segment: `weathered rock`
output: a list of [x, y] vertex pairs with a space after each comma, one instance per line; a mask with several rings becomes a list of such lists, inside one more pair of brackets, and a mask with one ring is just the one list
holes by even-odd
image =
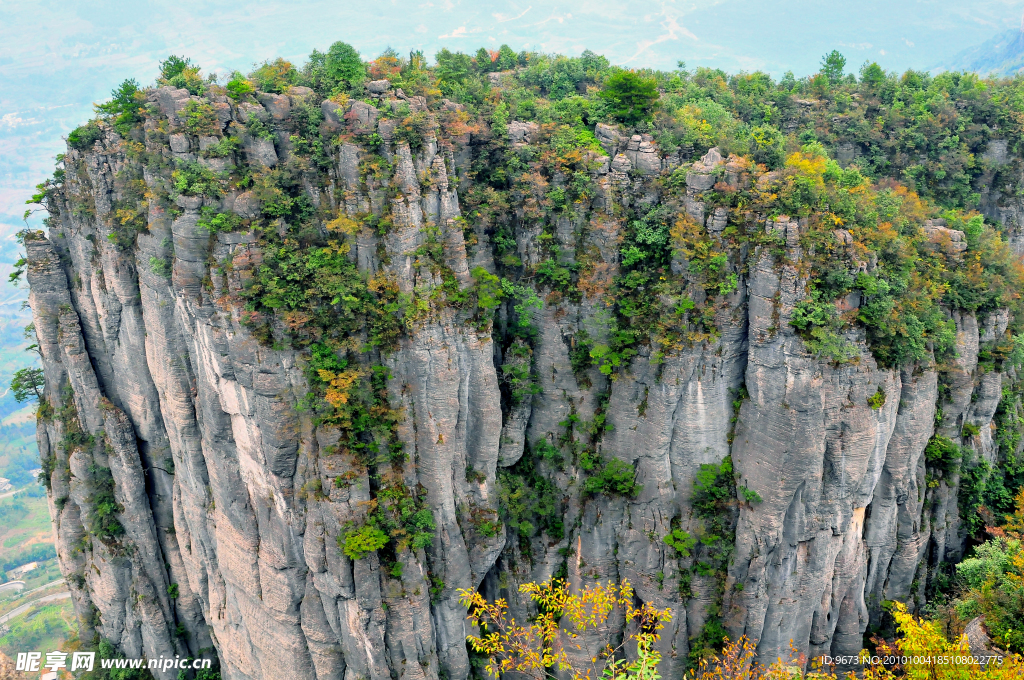
[[940, 249], [952, 254], [959, 254], [965, 252], [967, 248], [966, 236], [963, 231], [946, 228], [944, 220], [932, 220], [925, 223], [923, 228], [928, 239], [933, 248]]
[[983, 159], [994, 165], [1004, 165], [1009, 161], [1008, 146], [1008, 140], [1002, 139], [994, 139], [989, 141], [984, 153], [982, 155]]
[[724, 160], [716, 147], [709, 150], [699, 163], [694, 163], [690, 171], [687, 175], [687, 187], [697, 192], [709, 190], [715, 183], [714, 171], [724, 163]]
[[613, 173], [628, 173], [633, 167], [631, 162], [626, 154], [617, 154], [612, 160], [610, 168]]
[[314, 92], [311, 88], [303, 86], [293, 86], [287, 89], [287, 93], [291, 99], [291, 103], [293, 104], [314, 94]]
[[239, 121], [243, 123], [248, 123], [251, 116], [266, 116], [266, 110], [261, 105], [248, 102], [239, 103], [237, 110]]
[[425, 96], [413, 96], [411, 97], [405, 98], [413, 112], [425, 112], [429, 111]]
[[971, 654], [976, 657], [990, 657], [990, 662], [995, 662], [995, 659], [1001, 659], [1007, 655], [995, 647], [984, 628], [984, 617], [976, 617], [969, 622], [964, 631], [964, 636], [966, 636]]
[[273, 141], [262, 137], [246, 137], [244, 148], [248, 159], [251, 164], [266, 167], [274, 167], [278, 162], [278, 158]]
[[379, 113], [379, 111], [373, 106], [361, 101], [356, 101], [351, 104], [349, 114], [353, 123], [359, 130], [364, 131], [371, 129], [375, 126]]
[[329, 100], [324, 100], [321, 104], [321, 109], [325, 117], [325, 123], [333, 129], [340, 129], [344, 124], [344, 118], [345, 110], [338, 104]]
[[187, 153], [190, 147], [189, 143], [188, 136], [179, 132], [178, 134], [173, 134], [169, 136], [169, 142], [172, 152], [179, 153]]
[[661, 159], [650, 135], [633, 135], [626, 147], [625, 155], [640, 173], [647, 175], [660, 173], [662, 164]]
[[257, 99], [270, 114], [275, 121], [282, 121], [287, 119], [290, 113], [291, 101], [287, 95], [268, 93], [258, 93]]
[[520, 144], [525, 143], [527, 144], [536, 142], [537, 135], [539, 131], [539, 126], [534, 122], [511, 121], [508, 125], [508, 133], [510, 141], [514, 144]]
[[177, 114], [187, 105], [190, 100], [190, 95], [187, 89], [177, 89], [169, 86], [165, 86], [153, 90], [149, 98], [152, 101], [156, 103], [163, 115], [170, 119], [171, 123], [176, 126], [180, 126], [183, 122]]
[[602, 123], [596, 123], [595, 135], [602, 147], [609, 156], [613, 156], [617, 153], [621, 136], [618, 127]]
[[259, 201], [251, 191], [240, 193], [234, 200], [232, 210], [241, 217], [251, 219], [257, 217], [259, 213]]

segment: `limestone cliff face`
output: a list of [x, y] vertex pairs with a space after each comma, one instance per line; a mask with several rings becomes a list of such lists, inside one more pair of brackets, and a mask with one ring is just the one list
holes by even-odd
[[[93, 148], [67, 151], [65, 182], [49, 203], [49, 232], [26, 236], [31, 302], [45, 370], [47, 402], [37, 427], [60, 556], [86, 636], [95, 631], [130, 656], [217, 654], [227, 678], [465, 679], [471, 672], [459, 587], [508, 597], [515, 612], [527, 611], [516, 584], [563, 574], [575, 585], [629, 577], [640, 599], [675, 612], [661, 639], [664, 677], [676, 677], [708, 618], [720, 617], [730, 635], [748, 634], [765, 658], [788, 655], [790, 639], [802, 653], [856, 653], [883, 600], [922, 601], [936, 571], [962, 551], [956, 476], [928, 485], [923, 450], [936, 431], [959, 441], [965, 422], [980, 433], [961, 442], [991, 462], [1001, 455], [991, 436], [1004, 376], [978, 369], [979, 341], [1005, 331], [1006, 319], [957, 315], [957, 358], [941, 393], [934, 365], [881, 369], [855, 331], [859, 360], [838, 366], [812, 356], [787, 321], [804, 294], [798, 220], [753, 218], [757, 228], [780, 238], [786, 255], [754, 246], [729, 263], [737, 283], [713, 312], [717, 332], [656, 358], [646, 346], [613, 377], [572, 360], [578, 338], [603, 339], [604, 287], [619, 268], [620, 207], [661, 201], [654, 178], [680, 161], [660, 154], [650, 139], [598, 125], [597, 136], [608, 155], [591, 159], [596, 194], [553, 232], [564, 253], [589, 253], [592, 275], [578, 302], [536, 285], [545, 301], [530, 313], [537, 332], [527, 362], [539, 388], [515, 404], [507, 396], [501, 335], [513, 303], [500, 307], [494, 335], [445, 306], [412, 323], [393, 352], [381, 352], [391, 406], [404, 414], [396, 429], [409, 463], [368, 470], [333, 452], [339, 434], [297, 407], [308, 390], [304, 352], [256, 337], [238, 300], [263, 258], [255, 230], [211, 231], [200, 226], [204, 207], [252, 220], [260, 214], [260, 197], [239, 187], [214, 198], [171, 192], [173, 162], [198, 162], [211, 170], [276, 168], [296, 161], [288, 113], [309, 92], [261, 96], [245, 105], [165, 87], [151, 91], [146, 134], [127, 141], [108, 128]], [[379, 113], [405, 105], [433, 116], [459, 105], [397, 97], [384, 87], [374, 103], [322, 104], [324, 134], [344, 133], [325, 170], [296, 166], [311, 201], [321, 214], [391, 214], [393, 227], [351, 235], [349, 254], [364, 276], [387, 275], [408, 295], [443, 285], [417, 254], [431, 231], [459, 287], [469, 289], [474, 267], [496, 272], [492, 229], [461, 212], [479, 146], [496, 131], [443, 132], [434, 125], [415, 150], [395, 135], [395, 122]], [[512, 531], [497, 478], [531, 453], [601, 416], [596, 453], [634, 465], [639, 494], [581, 493], [581, 467], [539, 462], [536, 473], [550, 481], [560, 530]], [[362, 517], [388, 474], [421, 491], [435, 522], [431, 546], [398, 552], [397, 567], [384, 568], [375, 552], [353, 561], [338, 548], [338, 537]], [[704, 545], [685, 558], [661, 540], [675, 528], [700, 532], [692, 501], [698, 469], [731, 456], [738, 484], [760, 496], [732, 503], [721, 524], [735, 537], [715, 576], [695, 563], [714, 561]], [[688, 172], [684, 212], [714, 237], [726, 227], [726, 213], [705, 209], [702, 196], [723, 173], [742, 173], [713, 150]], [[524, 266], [539, 264], [538, 235], [526, 195], [505, 216]], [[261, 116], [279, 130], [275, 139], [242, 135], [242, 146], [225, 158], [203, 154], [227, 128]], [[219, 133], [206, 138], [186, 133], [183, 109], [191, 102], [208, 103], [218, 115]], [[372, 132], [394, 172], [381, 180], [363, 170]], [[511, 146], [533, 144], [536, 125], [511, 122], [507, 132]], [[125, 219], [142, 219], [146, 226], [130, 244], [117, 242]], [[123, 213], [130, 191], [149, 196], [141, 217]], [[481, 528], [480, 516], [504, 518], [497, 531]], [[879, 408], [867, 402], [880, 389], [887, 397]]]

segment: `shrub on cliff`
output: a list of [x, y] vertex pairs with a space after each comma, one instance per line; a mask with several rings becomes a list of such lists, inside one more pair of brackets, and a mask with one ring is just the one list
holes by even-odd
[[102, 138], [102, 129], [93, 121], [74, 129], [68, 136], [68, 143], [71, 148], [78, 150], [84, 150], [91, 149], [95, 143]]
[[213, 136], [220, 133], [221, 127], [215, 110], [208, 104], [203, 102], [189, 101], [182, 112], [185, 122], [185, 129], [189, 134], [197, 136]]
[[172, 172], [172, 185], [174, 192], [187, 196], [219, 196], [221, 192], [219, 179], [211, 171], [194, 161], [186, 161], [178, 164], [178, 168]]
[[388, 536], [380, 529], [371, 525], [365, 525], [356, 529], [351, 529], [338, 538], [339, 545], [346, 556], [353, 560], [362, 559], [368, 554], [384, 547], [388, 541]]
[[122, 137], [126, 137], [132, 128], [143, 121], [142, 109], [144, 98], [135, 79], [127, 79], [112, 91], [110, 101], [95, 106], [97, 113], [105, 117]]
[[[273, 61], [267, 60], [250, 73], [248, 78], [256, 89], [264, 92], [279, 93], [286, 91], [288, 87], [296, 82], [298, 75], [295, 69], [291, 63], [281, 58], [277, 58]], [[242, 89], [236, 85], [236, 91]]]
[[117, 516], [123, 511], [123, 507], [118, 503], [114, 494], [115, 483], [110, 469], [92, 464], [89, 469], [90, 476], [87, 483], [90, 493], [88, 499], [92, 506], [92, 520], [89, 528], [92, 534], [99, 538], [108, 545], [123, 534], [125, 530]]
[[235, 71], [225, 87], [228, 97], [237, 101], [254, 92], [255, 88], [252, 82], [239, 72]]
[[962, 456], [961, 448], [953, 441], [936, 433], [929, 441], [924, 450], [924, 455], [928, 465], [943, 471], [947, 476], [955, 472]]
[[585, 480], [582, 491], [589, 495], [595, 495], [599, 493], [620, 495], [630, 497], [634, 497], [642, 490], [643, 486], [635, 482], [636, 471], [634, 466], [616, 458], [612, 458], [598, 467], [592, 475]]
[[199, 67], [191, 63], [189, 59], [172, 55], [160, 62], [160, 75], [157, 80], [158, 84], [188, 90], [191, 95], [201, 95], [205, 89], [205, 84], [201, 75]]

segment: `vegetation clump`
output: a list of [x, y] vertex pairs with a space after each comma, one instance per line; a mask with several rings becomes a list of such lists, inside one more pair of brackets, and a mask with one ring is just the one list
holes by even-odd
[[90, 122], [73, 130], [68, 137], [68, 143], [71, 148], [78, 150], [86, 150], [92, 148], [95, 143], [101, 139], [103, 134], [102, 129], [96, 122]]
[[957, 470], [962, 456], [961, 448], [952, 440], [936, 433], [930, 440], [924, 450], [924, 457], [929, 465], [943, 472], [948, 476]]
[[687, 531], [680, 529], [675, 529], [663, 538], [663, 542], [676, 550], [680, 557], [686, 558], [691, 555], [691, 551], [697, 543], [697, 539], [691, 536]]
[[[510, 614], [505, 599], [489, 603], [477, 590], [459, 589], [459, 602], [468, 609], [468, 620], [482, 635], [469, 635], [467, 640], [471, 648], [486, 659], [485, 671], [491, 678], [512, 672], [539, 678], [549, 677], [558, 671], [575, 680], [585, 680], [597, 672], [608, 678], [641, 678], [657, 680], [656, 670], [662, 656], [654, 647], [664, 623], [671, 620], [671, 610], [659, 610], [648, 603], [638, 605], [630, 582], [588, 585], [573, 594], [565, 581], [555, 579], [542, 583], [525, 583], [518, 590], [532, 599], [540, 613], [530, 622], [520, 623]], [[610, 644], [596, 656], [584, 650], [581, 634], [604, 627], [613, 611], [618, 610], [624, 615], [627, 633], [615, 646]], [[568, 636], [559, 633], [562, 626], [572, 631]]]
[[157, 80], [158, 84], [187, 90], [192, 95], [201, 95], [205, 90], [205, 83], [200, 73], [200, 68], [187, 58], [172, 55], [159, 63], [160, 75]]
[[613, 458], [596, 467], [590, 476], [584, 481], [583, 490], [586, 494], [594, 495], [600, 493], [609, 494], [615, 494], [630, 497], [635, 496], [644, 488], [635, 481], [636, 472], [633, 466], [617, 458]]
[[408, 550], [421, 550], [432, 545], [436, 524], [432, 513], [425, 505], [425, 493], [412, 491], [397, 479], [389, 478], [369, 504], [369, 511], [364, 522], [358, 525], [351, 523], [343, 534], [339, 535], [337, 541], [339, 547], [345, 555], [354, 560], [362, 559], [369, 554], [387, 548], [389, 552], [385, 559], [393, 564], [397, 562], [397, 556]]
[[874, 410], [879, 410], [886, 403], [886, 393], [880, 385], [874, 394], [870, 395], [867, 399], [868, 405]]

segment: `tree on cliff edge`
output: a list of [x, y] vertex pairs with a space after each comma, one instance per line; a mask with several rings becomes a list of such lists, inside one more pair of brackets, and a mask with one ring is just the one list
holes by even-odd
[[612, 113], [617, 119], [629, 126], [650, 118], [659, 96], [656, 80], [652, 77], [646, 78], [632, 71], [621, 71], [609, 77], [605, 82], [600, 96], [608, 102]]
[[39, 368], [24, 368], [16, 371], [12, 379], [11, 386], [15, 399], [20, 403], [25, 401], [33, 397], [40, 401], [41, 397], [40, 389], [44, 386], [43, 370]]
[[841, 81], [844, 75], [844, 72], [847, 61], [845, 57], [835, 49], [830, 54], [823, 56], [821, 64], [821, 74], [825, 76], [831, 85], [835, 85]]

